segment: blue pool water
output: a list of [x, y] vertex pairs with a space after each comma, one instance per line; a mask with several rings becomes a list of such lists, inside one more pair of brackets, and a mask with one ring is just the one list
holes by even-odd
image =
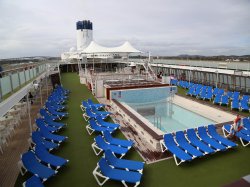
[[204, 125], [214, 124], [215, 122], [211, 120], [197, 114], [189, 110], [187, 110], [170, 102], [170, 96], [177, 92], [177, 87], [162, 87], [160, 88], [152, 88], [140, 89], [126, 90], [112, 91], [111, 96], [112, 98], [125, 103], [136, 111], [142, 116], [151, 122], [154, 126], [158, 128], [164, 132], [170, 132], [192, 128]]

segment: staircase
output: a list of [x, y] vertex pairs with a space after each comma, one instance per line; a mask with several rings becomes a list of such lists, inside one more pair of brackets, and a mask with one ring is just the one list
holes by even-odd
[[157, 76], [155, 75], [154, 71], [151, 66], [150, 63], [146, 62], [144, 64], [143, 62], [143, 67], [144, 67], [147, 73], [147, 74], [151, 80], [157, 80]]

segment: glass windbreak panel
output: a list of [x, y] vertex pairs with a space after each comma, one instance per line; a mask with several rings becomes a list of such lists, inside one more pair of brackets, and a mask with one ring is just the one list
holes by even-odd
[[11, 81], [10, 76], [6, 76], [0, 79], [2, 94], [3, 96], [11, 92]]
[[25, 71], [26, 81], [28, 81], [30, 80], [29, 70], [27, 70]]
[[246, 78], [246, 87], [248, 92], [250, 92], [250, 78]]
[[30, 79], [32, 79], [34, 77], [33, 72], [33, 70], [32, 69], [28, 70], [30, 71]]
[[25, 83], [25, 76], [24, 72], [19, 72], [20, 81], [21, 85]]
[[31, 69], [33, 70], [34, 77], [38, 76], [36, 74], [36, 68]]
[[18, 73], [14, 73], [16, 74], [12, 74], [11, 76], [13, 89], [16, 89], [19, 85], [19, 80]]

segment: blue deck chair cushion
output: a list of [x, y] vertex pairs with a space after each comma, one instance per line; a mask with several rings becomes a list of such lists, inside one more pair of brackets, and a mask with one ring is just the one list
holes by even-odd
[[44, 187], [43, 183], [41, 181], [39, 177], [38, 179], [38, 177], [34, 175], [26, 181], [24, 182], [23, 186], [26, 187]]
[[104, 121], [101, 116], [97, 116], [96, 119], [98, 124], [105, 127], [112, 128], [118, 128], [121, 126], [118, 124], [112, 123]]
[[33, 143], [37, 144], [35, 145], [42, 144], [47, 148], [45, 149], [51, 150], [55, 149], [59, 147], [59, 144], [54, 143], [50, 141], [48, 141], [44, 139], [43, 138], [39, 132], [32, 132], [32, 139]]

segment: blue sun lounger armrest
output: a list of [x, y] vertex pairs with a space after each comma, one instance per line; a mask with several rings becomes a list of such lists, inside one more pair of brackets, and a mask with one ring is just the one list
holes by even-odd
[[[44, 181], [51, 177], [57, 173], [57, 171], [53, 170], [52, 169], [47, 167], [39, 162], [36, 158], [34, 153], [30, 151], [26, 152], [27, 153], [22, 154], [21, 158], [22, 164], [22, 168], [25, 169], [25, 172], [28, 171], [31, 173], [32, 173], [40, 178]], [[23, 170], [21, 170], [21, 173], [24, 174]]]
[[95, 132], [100, 132], [109, 131], [110, 133], [114, 132], [117, 128], [110, 128], [97, 125], [97, 124], [94, 119], [90, 119], [89, 121], [89, 125], [86, 126], [86, 129], [90, 136], [93, 132], [97, 131]]
[[41, 133], [42, 137], [44, 137], [44, 138], [49, 140], [53, 142], [57, 142], [60, 143], [65, 141], [69, 138], [68, 137], [54, 134], [50, 133], [48, 129], [45, 127], [41, 127], [39, 132]]
[[238, 145], [233, 142], [221, 136], [217, 133], [216, 128], [214, 125], [208, 125], [208, 132], [212, 137], [218, 141], [219, 141], [219, 143], [223, 144], [228, 147], [235, 147]]
[[135, 143], [133, 141], [129, 140], [124, 140], [112, 137], [111, 133], [108, 131], [104, 131], [103, 134], [106, 141], [111, 144], [123, 147], [127, 147], [128, 148], [133, 147], [131, 146]]
[[[173, 136], [172, 134], [165, 134], [164, 137], [164, 143], [163, 145], [165, 148], [165, 150], [164, 150], [163, 146], [162, 148], [163, 153], [166, 149], [167, 150], [169, 151], [173, 154], [175, 162], [177, 166], [181, 164], [183, 162], [187, 161], [191, 161], [193, 158], [194, 157], [190, 155], [184, 151], [179, 147], [178, 146], [174, 141]], [[177, 158], [181, 160], [178, 162]]]
[[45, 163], [46, 163], [50, 166], [53, 166], [57, 168], [55, 169], [58, 169], [64, 165], [69, 161], [65, 159], [54, 155], [49, 153], [44, 146], [40, 144], [40, 145], [35, 146], [35, 154], [38, 158], [40, 160]]
[[44, 187], [43, 183], [41, 182], [40, 178], [34, 175], [32, 177], [27, 180], [23, 183], [23, 187]]
[[199, 139], [196, 134], [194, 129], [187, 129], [187, 139], [189, 140], [191, 144], [197, 147], [197, 149], [202, 151], [208, 154], [214, 153], [216, 151], [210, 147]]
[[206, 155], [200, 151], [190, 144], [185, 137], [184, 133], [183, 131], [180, 131], [176, 132], [176, 134], [175, 139], [179, 146], [180, 147], [186, 151], [188, 153], [189, 153], [195, 157], [200, 157]]
[[124, 156], [129, 150], [131, 148], [126, 148], [113, 145], [109, 144], [105, 142], [102, 136], [99, 135], [94, 138], [95, 142], [92, 144], [92, 148], [94, 151], [96, 155], [98, 155], [103, 151], [105, 151], [109, 149], [114, 153], [120, 155], [121, 155], [120, 158]]
[[[103, 158], [101, 158], [93, 172], [93, 174], [98, 184], [101, 186], [107, 181], [110, 179], [113, 180], [120, 181], [124, 184], [123, 185], [127, 187], [128, 185], [125, 183], [129, 183], [134, 184], [134, 187], [137, 187], [140, 183], [142, 175], [141, 173], [134, 171], [129, 171], [118, 169], [113, 168], [108, 165], [107, 161]], [[100, 181], [100, 177], [104, 179], [105, 180]]]
[[59, 144], [51, 142], [52, 141], [48, 141], [44, 139], [43, 138], [39, 132], [37, 130], [36, 132], [32, 132], [32, 142], [36, 145], [42, 144], [43, 145], [50, 151], [59, 147]]
[[198, 132], [199, 136], [201, 139], [203, 141], [210, 145], [212, 147], [213, 147], [219, 151], [223, 151], [227, 149], [227, 147], [221, 144], [214, 139], [208, 136], [207, 132], [206, 131], [205, 127], [198, 127]]
[[101, 116], [97, 116], [96, 119], [98, 124], [105, 127], [112, 128], [118, 128], [121, 126], [118, 124], [112, 123], [104, 121]]
[[132, 160], [120, 159], [115, 156], [110, 150], [106, 150], [104, 154], [104, 157], [108, 164], [116, 168], [130, 170], [134, 171], [138, 171], [138, 172], [142, 173], [144, 167], [144, 163], [142, 162]]

